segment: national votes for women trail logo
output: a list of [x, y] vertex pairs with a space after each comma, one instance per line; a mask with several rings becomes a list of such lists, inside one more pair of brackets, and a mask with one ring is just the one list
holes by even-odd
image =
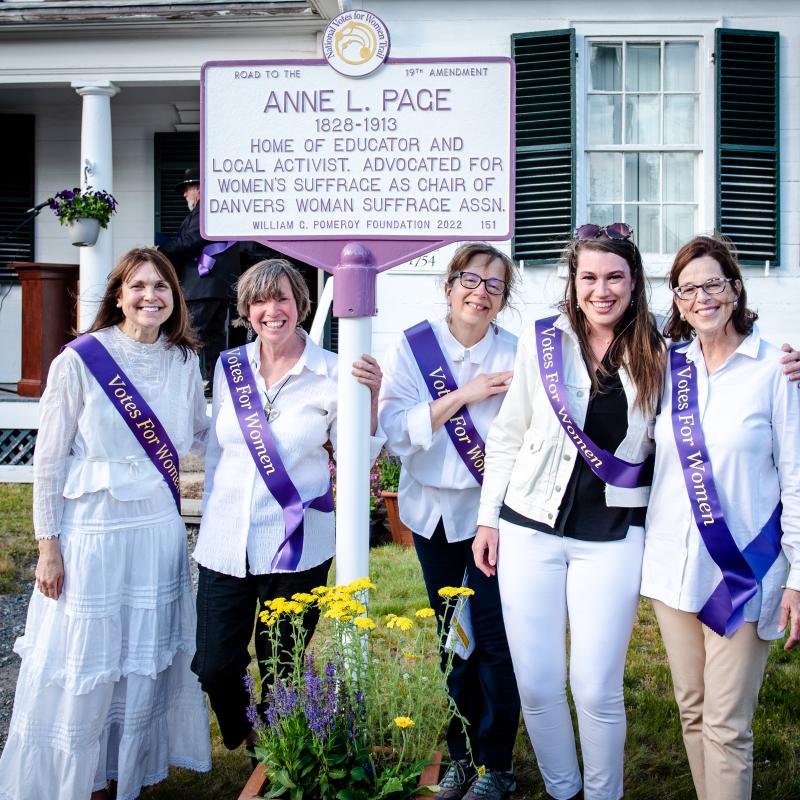
[[368, 11], [358, 10], [351, 10], [338, 15], [328, 24], [323, 35], [323, 55], [333, 69], [342, 74], [351, 77], [362, 77], [374, 72], [387, 58], [390, 45], [390, 39], [387, 27], [378, 17]]

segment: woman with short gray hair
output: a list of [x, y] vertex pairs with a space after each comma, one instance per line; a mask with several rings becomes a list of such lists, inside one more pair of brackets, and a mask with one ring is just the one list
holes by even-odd
[[[327, 447], [329, 440], [336, 449], [337, 391], [337, 356], [316, 345], [299, 326], [310, 310], [309, 292], [300, 272], [285, 259], [269, 259], [253, 265], [237, 284], [237, 308], [241, 319], [256, 336], [252, 343], [222, 353], [215, 372], [211, 428], [206, 456], [202, 522], [194, 557], [199, 563], [197, 652], [192, 665], [216, 712], [225, 746], [231, 750], [253, 739], [252, 724], [247, 715], [249, 696], [244, 684], [257, 605], [280, 596], [287, 597], [325, 584], [335, 548], [335, 533]], [[383, 442], [377, 436], [377, 399], [382, 375], [376, 360], [364, 354], [353, 366], [352, 375], [372, 391], [371, 448], [375, 458]], [[256, 620], [255, 652], [265, 687], [265, 665], [271, 658], [271, 641], [261, 620]], [[318, 621], [318, 610], [307, 611], [304, 621], [306, 645]], [[279, 648], [283, 653], [292, 649], [291, 627], [279, 629]]]

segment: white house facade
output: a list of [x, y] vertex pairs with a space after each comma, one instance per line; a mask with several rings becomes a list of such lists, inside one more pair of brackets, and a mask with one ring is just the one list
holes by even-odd
[[[154, 243], [157, 231], [174, 231], [186, 211], [172, 187], [185, 168], [199, 162], [199, 70], [206, 60], [318, 59], [323, 28], [342, 10], [367, 8], [389, 27], [393, 57], [509, 56], [517, 63], [515, 238], [503, 245], [522, 266], [522, 290], [502, 322], [513, 331], [548, 311], [564, 290], [557, 254], [578, 223], [625, 221], [633, 226], [653, 285], [653, 306], [659, 311], [670, 303], [662, 281], [677, 247], [696, 232], [720, 230], [735, 240], [744, 264], [751, 303], [761, 315], [761, 330], [770, 340], [800, 342], [796, 308], [800, 287], [800, 5], [790, 0], [675, 0], [665, 6], [618, 0], [601, 7], [587, 0], [371, 0], [241, 0], [234, 2], [172, 0], [0, 1], [0, 136], [3, 140], [5, 189], [0, 197], [0, 240], [24, 218], [26, 210], [84, 179], [118, 197], [119, 212], [93, 248], [73, 248], [49, 209], [0, 246], [0, 453], [0, 481], [29, 461], [37, 422], [36, 403], [11, 399], [21, 368], [21, 289], [9, 262], [21, 261], [80, 263], [82, 324], [87, 324], [93, 298], [116, 259], [130, 247]], [[379, 358], [399, 332], [415, 320], [444, 311], [438, 279], [455, 245], [449, 245], [379, 276], [378, 313], [373, 323], [373, 350]], [[310, 271], [313, 293], [321, 291], [322, 279]], [[475, 108], [475, 115], [492, 114], [492, 108]]]

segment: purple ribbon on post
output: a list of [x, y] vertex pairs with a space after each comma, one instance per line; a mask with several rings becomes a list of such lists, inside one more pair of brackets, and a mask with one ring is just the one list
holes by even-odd
[[84, 334], [66, 345], [79, 355], [170, 489], [179, 514], [181, 509], [179, 466], [179, 458], [175, 447], [160, 421], [130, 380], [102, 343], [90, 334]]
[[267, 417], [258, 399], [259, 395], [253, 372], [243, 346], [221, 352], [221, 362], [231, 395], [237, 420], [257, 471], [270, 493], [282, 508], [284, 520], [285, 537], [279, 546], [272, 561], [271, 568], [295, 571], [300, 561], [304, 537], [304, 510], [309, 507], [322, 512], [330, 512], [334, 510], [333, 496], [330, 484], [326, 493], [310, 501], [303, 502], [283, 463], [271, 432]]
[[204, 276], [211, 272], [215, 265], [216, 261], [216, 257], [237, 243], [235, 240], [228, 242], [216, 242], [205, 246], [197, 260], [197, 267], [199, 275]]
[[594, 474], [607, 484], [623, 488], [636, 488], [651, 485], [653, 460], [650, 456], [641, 463], [628, 462], [596, 445], [574, 421], [567, 406], [566, 399], [562, 399], [563, 373], [562, 331], [555, 326], [556, 316], [535, 321], [535, 330], [539, 372], [549, 401], [558, 420], [570, 440]]
[[722, 579], [697, 615], [700, 620], [719, 635], [730, 636], [744, 623], [744, 605], [756, 594], [758, 586], [780, 553], [782, 532], [780, 525], [782, 506], [779, 502], [758, 535], [741, 551], [727, 526], [715, 484], [712, 467], [704, 438], [698, 400], [696, 366], [678, 351], [679, 344], [669, 352], [672, 384], [672, 408], [671, 417], [675, 442], [694, 519], [707, 551], [722, 572]]
[[[459, 388], [454, 378], [429, 322], [426, 320], [404, 331], [412, 354], [419, 368], [431, 396], [434, 400]], [[482, 485], [485, 460], [485, 443], [477, 431], [466, 406], [462, 406], [451, 419], [445, 422], [444, 426], [455, 448], [463, 462], [478, 484]]]

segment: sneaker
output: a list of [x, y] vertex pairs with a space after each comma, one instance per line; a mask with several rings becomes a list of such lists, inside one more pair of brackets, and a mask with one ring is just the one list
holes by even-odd
[[484, 774], [478, 777], [472, 784], [464, 796], [464, 800], [502, 800], [517, 789], [517, 786], [513, 771], [486, 770]]
[[476, 777], [476, 772], [472, 764], [466, 760], [453, 760], [439, 783], [439, 791], [435, 796], [434, 800], [461, 800], [465, 795]]

